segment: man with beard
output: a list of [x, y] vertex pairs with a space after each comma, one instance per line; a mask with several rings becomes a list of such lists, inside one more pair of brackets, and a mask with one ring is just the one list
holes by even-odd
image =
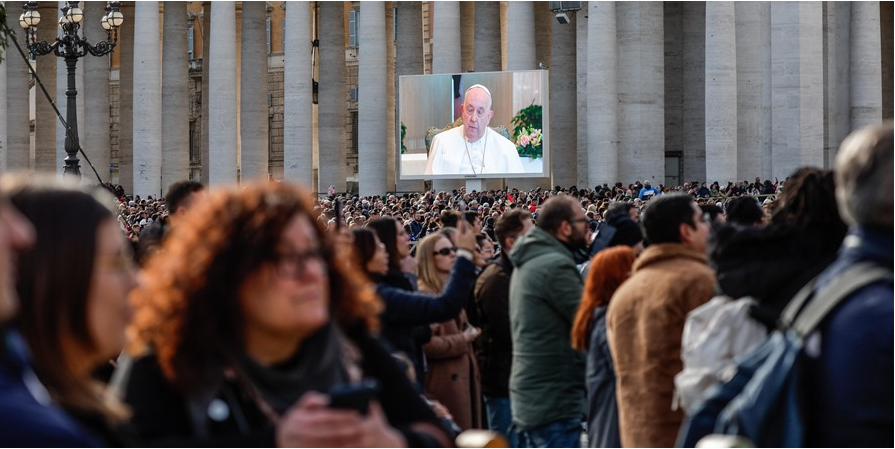
[[588, 221], [584, 211], [572, 196], [560, 195], [549, 199], [542, 206], [537, 225], [516, 243], [510, 253], [510, 260], [515, 268], [510, 281], [510, 322], [513, 345], [513, 357], [510, 381], [510, 399], [513, 422], [519, 431], [521, 447], [580, 447], [581, 422], [584, 411], [585, 385], [585, 358], [571, 347], [571, 328], [582, 294], [582, 281], [573, 255], [587, 244]]

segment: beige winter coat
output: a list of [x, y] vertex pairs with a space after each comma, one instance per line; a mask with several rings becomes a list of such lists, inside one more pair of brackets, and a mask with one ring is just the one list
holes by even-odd
[[607, 319], [610, 348], [615, 362], [621, 443], [626, 447], [674, 447], [683, 416], [681, 410], [672, 410], [675, 375], [682, 370], [681, 353], [681, 340], [684, 324], [688, 313], [712, 298], [715, 282], [714, 272], [706, 265], [707, 255], [682, 244], [656, 244], [647, 248], [635, 262], [633, 275], [617, 290], [610, 302]]

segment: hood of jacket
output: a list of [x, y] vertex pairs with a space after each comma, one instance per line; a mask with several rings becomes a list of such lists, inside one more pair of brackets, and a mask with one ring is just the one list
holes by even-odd
[[573, 253], [559, 240], [552, 235], [541, 229], [536, 227], [530, 231], [515, 244], [509, 255], [509, 259], [516, 268], [522, 267], [527, 262], [544, 255], [553, 254], [562, 254], [570, 259], [574, 259]]

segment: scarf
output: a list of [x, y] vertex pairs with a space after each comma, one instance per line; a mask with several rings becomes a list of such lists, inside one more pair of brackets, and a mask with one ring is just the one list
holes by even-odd
[[282, 415], [307, 391], [328, 392], [332, 386], [349, 381], [347, 369], [343, 363], [343, 343], [346, 339], [335, 324], [330, 323], [305, 340], [298, 351], [288, 359], [273, 366], [262, 366], [244, 352], [236, 358], [235, 368], [239, 376], [248, 383], [257, 395], [256, 400], [261, 400], [270, 406], [277, 414]]

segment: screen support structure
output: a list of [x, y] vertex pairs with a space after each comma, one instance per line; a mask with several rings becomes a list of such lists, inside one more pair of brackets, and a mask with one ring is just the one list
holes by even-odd
[[478, 192], [482, 192], [482, 187], [483, 183], [482, 179], [467, 179], [465, 182], [466, 193], [470, 193], [474, 190]]

